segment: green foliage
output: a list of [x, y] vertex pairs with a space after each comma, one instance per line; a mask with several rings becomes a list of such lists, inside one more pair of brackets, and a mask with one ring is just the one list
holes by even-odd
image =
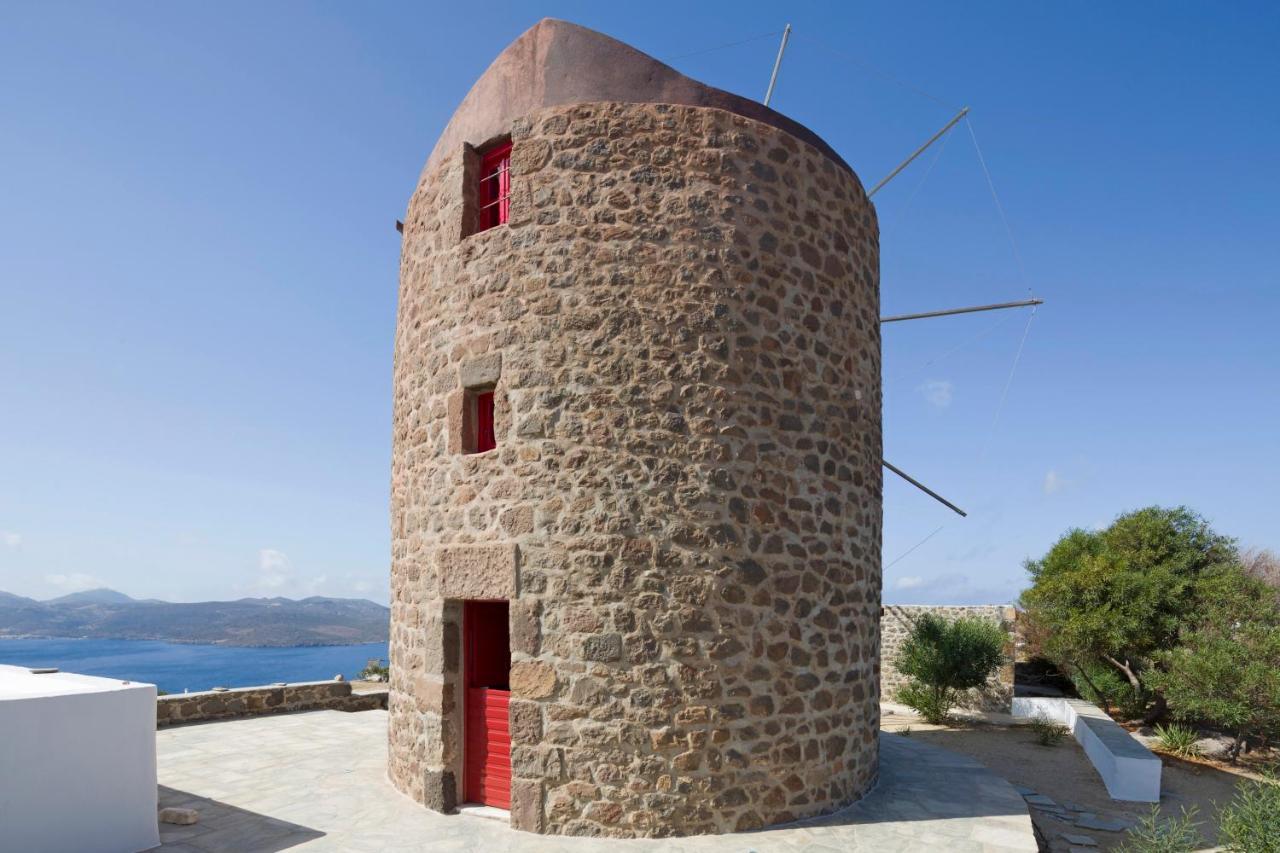
[[1265, 583], [1238, 571], [1220, 573], [1207, 585], [1211, 593], [1198, 624], [1181, 638], [1180, 645], [1155, 655], [1160, 668], [1149, 679], [1152, 686], [1162, 691], [1178, 717], [1203, 720], [1234, 730], [1237, 736], [1229, 757], [1236, 758], [1246, 737], [1280, 733], [1280, 609], [1277, 605], [1276, 592]]
[[1280, 781], [1272, 773], [1266, 781], [1245, 780], [1238, 785], [1236, 794], [1232, 801], [1218, 811], [1219, 833], [1219, 842], [1228, 853], [1280, 853]]
[[378, 681], [385, 682], [389, 681], [389, 665], [379, 660], [369, 659], [364, 669], [358, 674], [357, 678], [364, 680]]
[[1197, 744], [1199, 737], [1198, 731], [1191, 727], [1174, 724], [1167, 725], [1156, 725], [1154, 730], [1158, 746], [1164, 750], [1185, 757], [1193, 757], [1199, 755], [1201, 750]]
[[1123, 674], [1133, 687], [1142, 688], [1141, 676], [1155, 652], [1175, 646], [1185, 626], [1202, 607], [1202, 579], [1236, 561], [1234, 541], [1214, 532], [1203, 518], [1184, 507], [1172, 508], [1150, 507], [1122, 515], [1103, 531], [1069, 530], [1043, 558], [1025, 563], [1033, 583], [1020, 600], [1042, 643], [1041, 654], [1067, 668], [1108, 664]]
[[926, 613], [916, 621], [895, 662], [898, 671], [910, 679], [907, 685], [899, 690], [898, 698], [923, 716], [929, 723], [945, 722], [961, 691], [982, 686], [1004, 661], [1005, 631], [999, 626], [982, 618], [966, 617], [950, 622], [934, 614]]
[[1078, 694], [1087, 701], [1108, 710], [1117, 709], [1123, 717], [1130, 718], [1141, 716], [1147, 703], [1147, 693], [1142, 690], [1136, 690], [1126, 678], [1115, 667], [1104, 664], [1090, 663], [1071, 668], [1071, 680]]
[[1157, 805], [1132, 828], [1126, 834], [1123, 845], [1115, 849], [1115, 853], [1188, 853], [1199, 848], [1200, 840], [1196, 820], [1197, 810], [1194, 806], [1189, 809], [1184, 808], [1178, 818], [1171, 818], [1161, 821], [1161, 808]]
[[897, 699], [904, 704], [913, 709], [927, 722], [933, 724], [941, 724], [948, 721], [952, 704], [947, 698], [943, 691], [935, 690], [913, 680], [900, 687], [897, 693]]
[[1042, 715], [1038, 715], [1031, 720], [1029, 725], [1032, 731], [1035, 742], [1042, 746], [1050, 747], [1059, 745], [1068, 735], [1068, 729], [1063, 725]]

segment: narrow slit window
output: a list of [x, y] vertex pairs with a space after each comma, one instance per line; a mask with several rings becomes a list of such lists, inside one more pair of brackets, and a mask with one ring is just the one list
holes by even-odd
[[491, 390], [477, 393], [474, 398], [475, 402], [475, 453], [482, 453], [496, 448], [496, 441], [494, 429], [494, 392]]
[[507, 223], [509, 215], [510, 199], [510, 173], [509, 168], [512, 145], [509, 140], [497, 144], [481, 153], [480, 183], [478, 196], [479, 204], [479, 217], [477, 231], [483, 231]]

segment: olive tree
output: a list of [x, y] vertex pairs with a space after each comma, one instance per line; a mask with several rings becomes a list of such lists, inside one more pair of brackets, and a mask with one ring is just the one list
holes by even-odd
[[929, 723], [940, 723], [947, 720], [962, 691], [982, 686], [1004, 661], [1004, 649], [1007, 639], [1004, 629], [995, 623], [975, 617], [964, 617], [951, 622], [928, 612], [916, 620], [894, 663], [898, 671], [910, 679], [899, 691], [898, 698], [921, 714]]
[[[1042, 558], [1025, 563], [1032, 582], [1019, 601], [1040, 642], [1039, 652], [1102, 695], [1106, 691], [1089, 676], [1101, 665], [1123, 676], [1140, 703], [1148, 693], [1143, 674], [1152, 666], [1157, 651], [1173, 648], [1201, 610], [1204, 597], [1203, 580], [1237, 563], [1234, 541], [1213, 531], [1205, 519], [1185, 507], [1170, 508], [1150, 507], [1119, 516], [1106, 530], [1073, 529], [1058, 540]], [[1159, 700], [1154, 714], [1163, 712], [1163, 700]]]

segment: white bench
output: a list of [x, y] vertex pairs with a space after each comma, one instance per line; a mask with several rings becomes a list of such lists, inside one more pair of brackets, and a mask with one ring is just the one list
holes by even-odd
[[1043, 717], [1060, 723], [1068, 728], [1082, 747], [1102, 779], [1111, 799], [1154, 803], [1159, 801], [1162, 765], [1160, 759], [1095, 706], [1078, 699], [1031, 697], [1014, 697], [1012, 715], [1021, 718]]

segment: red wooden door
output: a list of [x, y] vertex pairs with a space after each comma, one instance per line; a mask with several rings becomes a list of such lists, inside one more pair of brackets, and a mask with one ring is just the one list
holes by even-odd
[[464, 797], [466, 801], [508, 809], [510, 805], [511, 767], [510, 763], [509, 686], [510, 655], [507, 601], [468, 601], [463, 603], [465, 691]]

